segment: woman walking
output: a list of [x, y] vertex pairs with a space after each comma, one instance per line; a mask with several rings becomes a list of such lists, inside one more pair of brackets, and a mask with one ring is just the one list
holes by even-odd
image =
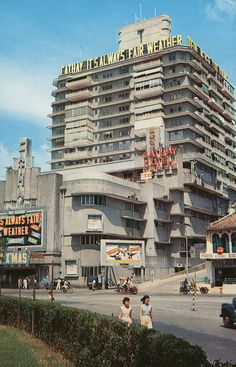
[[150, 297], [147, 295], [146, 295], [141, 299], [140, 314], [140, 321], [141, 325], [147, 327], [148, 329], [152, 329], [153, 328], [152, 317], [152, 307], [150, 303]]
[[125, 296], [123, 300], [123, 304], [120, 308], [119, 313], [118, 315], [119, 319], [125, 322], [129, 325], [132, 324], [132, 308], [130, 304], [130, 298], [126, 297]]

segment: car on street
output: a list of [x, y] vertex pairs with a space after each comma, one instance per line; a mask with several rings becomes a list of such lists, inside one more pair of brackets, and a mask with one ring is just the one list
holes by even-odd
[[224, 326], [228, 328], [232, 327], [235, 322], [236, 324], [236, 297], [234, 297], [232, 301], [232, 303], [223, 303], [221, 307], [221, 312], [220, 317], [224, 318], [223, 319]]

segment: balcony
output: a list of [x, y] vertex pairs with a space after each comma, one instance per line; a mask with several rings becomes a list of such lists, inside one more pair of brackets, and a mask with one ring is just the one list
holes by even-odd
[[122, 210], [121, 208], [120, 213], [121, 218], [126, 219], [136, 220], [137, 221], [144, 222], [147, 220], [142, 218], [141, 217], [139, 211], [138, 213], [134, 211], [123, 209]]
[[163, 62], [159, 59], [156, 60], [135, 64], [133, 67], [134, 72], [146, 71], [147, 69], [151, 69], [159, 67], [163, 65]]
[[196, 119], [199, 121], [204, 123], [205, 124], [209, 125], [210, 122], [206, 115], [202, 112], [196, 111], [194, 111], [195, 116], [196, 114]]
[[208, 101], [208, 104], [215, 110], [220, 113], [221, 113], [225, 110], [224, 109], [223, 105], [222, 105], [216, 101], [212, 96]]
[[191, 60], [190, 64], [194, 67], [192, 68], [195, 68], [196, 71], [199, 72], [202, 70], [202, 66], [200, 62], [196, 60]]
[[191, 85], [190, 88], [200, 99], [206, 102], [209, 100], [209, 95], [204, 92], [202, 88], [201, 89], [198, 85], [194, 84], [196, 85]]
[[83, 89], [81, 88], [91, 87], [92, 85], [92, 79], [88, 76], [86, 77], [85, 77], [77, 79], [73, 79], [69, 80], [66, 84], [66, 87], [70, 90]]
[[135, 90], [135, 94], [134, 97], [138, 98], [136, 99], [140, 99], [151, 98], [157, 96], [161, 96], [163, 94], [164, 90], [163, 86], [158, 86], [154, 87], [145, 89]]
[[77, 92], [69, 93], [66, 94], [66, 98], [69, 99], [67, 100], [72, 102], [86, 100], [93, 97], [93, 93], [89, 89], [85, 89]]
[[221, 91], [224, 96], [232, 101], [235, 100], [234, 97], [234, 91], [232, 87], [230, 86], [224, 86], [226, 85], [223, 86]]
[[[85, 159], [93, 158], [94, 156], [94, 152], [86, 150], [82, 150], [84, 151], [80, 151], [64, 153], [64, 158], [69, 161], [71, 161]], [[77, 146], [78, 146], [77, 142], [76, 145]]]

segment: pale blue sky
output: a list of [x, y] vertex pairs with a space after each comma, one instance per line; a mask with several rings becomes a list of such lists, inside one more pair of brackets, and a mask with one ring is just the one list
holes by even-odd
[[134, 22], [135, 12], [138, 16], [141, 2], [143, 18], [153, 17], [156, 9], [156, 15], [170, 14], [172, 20], [172, 33], [191, 36], [229, 75], [231, 82], [236, 86], [236, 0], [103, 0], [0, 0], [0, 37], [1, 41], [0, 60], [0, 177], [3, 178], [3, 167], [10, 164], [11, 158], [17, 151], [19, 138], [26, 136], [33, 139], [33, 148], [37, 163], [42, 165], [46, 169], [45, 161], [47, 157], [45, 151], [49, 143], [47, 139], [51, 132], [45, 128], [51, 122], [46, 116], [50, 111], [52, 80], [57, 76], [62, 65], [83, 59], [104, 54], [117, 48], [117, 31], [120, 26]]

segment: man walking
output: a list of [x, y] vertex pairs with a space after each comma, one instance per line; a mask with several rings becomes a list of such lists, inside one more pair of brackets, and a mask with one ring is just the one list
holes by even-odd
[[61, 288], [61, 280], [62, 279], [58, 278], [57, 283], [56, 290], [60, 290]]
[[28, 285], [27, 278], [24, 278], [23, 281], [23, 287], [26, 291], [28, 287]]

